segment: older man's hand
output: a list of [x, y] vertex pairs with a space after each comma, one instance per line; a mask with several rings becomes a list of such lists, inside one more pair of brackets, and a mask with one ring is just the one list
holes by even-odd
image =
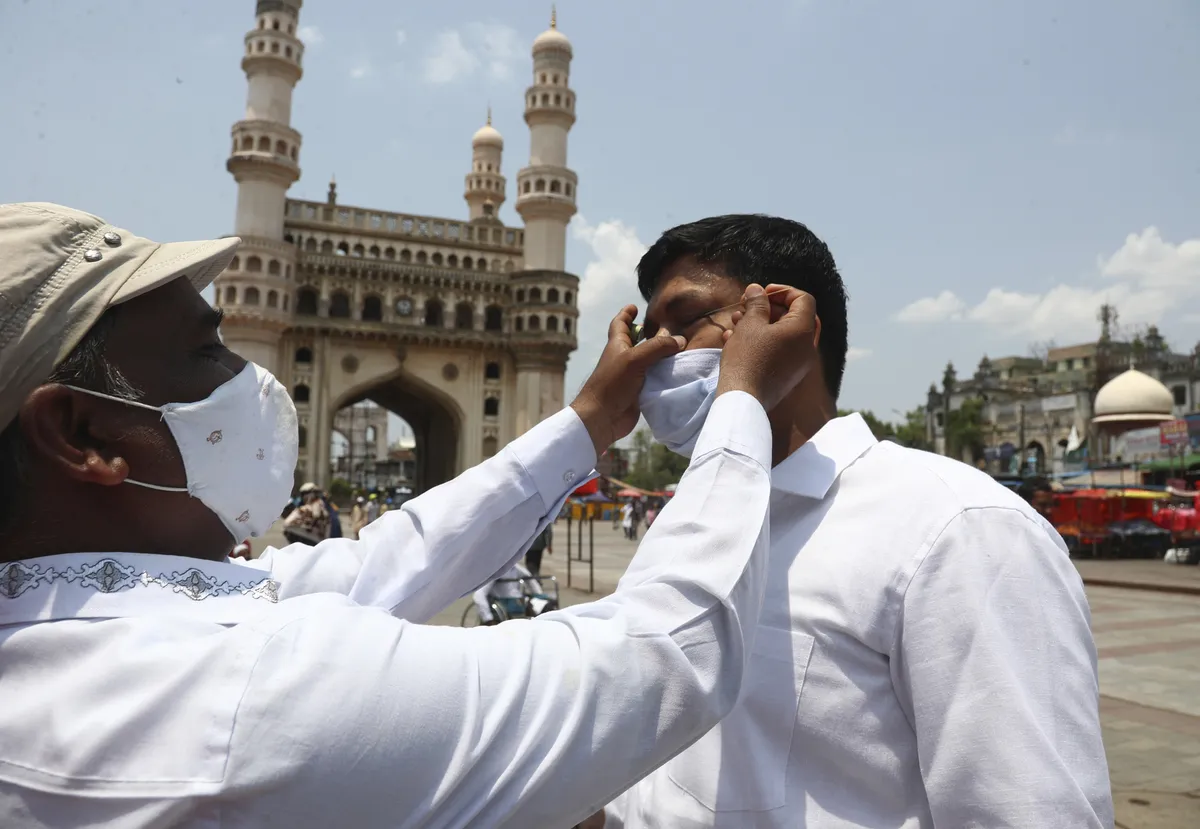
[[630, 327], [637, 314], [636, 306], [625, 307], [610, 323], [607, 344], [596, 367], [571, 405], [583, 422], [593, 441], [598, 456], [616, 441], [628, 435], [639, 420], [638, 398], [644, 382], [646, 372], [650, 365], [683, 349], [687, 341], [681, 336], [673, 336], [664, 329], [657, 336], [633, 345]]

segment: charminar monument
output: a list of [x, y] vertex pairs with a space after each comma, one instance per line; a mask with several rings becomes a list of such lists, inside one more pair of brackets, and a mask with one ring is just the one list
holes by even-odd
[[470, 165], [464, 179], [465, 219], [443, 218], [341, 204], [332, 180], [325, 202], [288, 199], [287, 189], [301, 177], [301, 134], [291, 124], [292, 92], [302, 76], [304, 46], [297, 36], [302, 0], [258, 0], [254, 28], [246, 34], [242, 65], [249, 85], [244, 119], [234, 124], [227, 168], [239, 185], [234, 233], [244, 240], [238, 255], [216, 283], [217, 304], [225, 311], [224, 339], [232, 349], [271, 370], [290, 390], [299, 410], [301, 438], [298, 477], [329, 485], [332, 435], [339, 410], [368, 399], [404, 418], [415, 430], [418, 492], [445, 480], [479, 461], [563, 406], [565, 361], [576, 346], [578, 278], [564, 271], [567, 224], [576, 210], [577, 176], [567, 165], [567, 136], [575, 120], [576, 97], [568, 82], [573, 49], [554, 19], [532, 45], [533, 80], [524, 97], [524, 118], [530, 129], [530, 160], [516, 175], [516, 207], [524, 226], [506, 227], [497, 216], [508, 186], [502, 171], [503, 138], [489, 121], [472, 136]]

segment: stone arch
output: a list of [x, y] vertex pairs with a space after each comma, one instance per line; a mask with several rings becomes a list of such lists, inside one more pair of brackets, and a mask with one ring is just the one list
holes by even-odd
[[432, 327], [442, 327], [444, 324], [444, 305], [441, 300], [435, 298], [426, 300], [424, 310], [424, 325]]
[[418, 251], [415, 258], [417, 264], [426, 264], [428, 259], [427, 255], [425, 251]]
[[535, 183], [535, 192], [545, 192], [546, 188], [546, 183], [544, 179], [537, 179]]
[[365, 254], [365, 247], [361, 244], [356, 244], [352, 250], [352, 256], [358, 258], [362, 258]]
[[363, 321], [382, 321], [383, 317], [383, 302], [381, 297], [372, 294], [365, 297], [364, 299], [361, 317]]
[[295, 403], [302, 404], [309, 403], [311, 395], [309, 385], [301, 383], [295, 386], [292, 396]]
[[528, 325], [530, 331], [537, 331], [541, 330], [541, 319], [537, 314], [529, 316]]
[[320, 251], [322, 254], [331, 255], [334, 253], [334, 249], [333, 244], [331, 240], [325, 239], [321, 244]]
[[[334, 388], [332, 414], [357, 402], [368, 399], [404, 419], [415, 432], [418, 469], [415, 484], [418, 491], [425, 491], [454, 477], [474, 454], [474, 448], [468, 453], [461, 443], [465, 418], [462, 408], [453, 396], [432, 382], [402, 368], [383, 372], [368, 372], [364, 365], [353, 377], [355, 383], [339, 393]], [[343, 387], [348, 378], [343, 376], [335, 380], [335, 386]]]
[[240, 269], [240, 258], [235, 255], [231, 260], [230, 264], [228, 269], [235, 271]]
[[275, 290], [269, 290], [267, 294], [266, 305], [269, 308], [277, 308], [279, 304], [279, 293]]
[[557, 288], [552, 287], [547, 290], [546, 297], [547, 304], [559, 304], [560, 300], [559, 292]]
[[466, 302], [461, 302], [456, 305], [455, 312], [455, 328], [461, 330], [470, 330], [474, 328], [474, 309], [470, 303]]
[[262, 261], [260, 257], [256, 256], [249, 256], [246, 261], [246, 271], [250, 273], [260, 273], [262, 270]]
[[534, 287], [529, 290], [529, 299], [530, 303], [542, 303], [542, 294], [541, 289], [537, 287]]
[[267, 270], [268, 274], [277, 276], [281, 274], [281, 263], [275, 259], [269, 260]]
[[572, 332], [572, 321], [569, 317], [565, 317], [563, 321], [563, 329], [564, 333], [569, 334]]
[[549, 190], [552, 193], [556, 193], [556, 194], [561, 192], [561, 182], [556, 179], [550, 181]]
[[287, 156], [288, 152], [288, 148], [286, 142], [282, 140], [277, 140], [275, 146], [275, 154]]
[[337, 290], [332, 293], [330, 297], [329, 316], [332, 318], [349, 318], [351, 315], [351, 302], [349, 294], [342, 290]]
[[245, 289], [244, 294], [243, 303], [247, 305], [258, 305], [260, 302], [260, 293], [257, 287], [252, 286]]
[[546, 330], [549, 332], [557, 332], [559, 327], [558, 322], [558, 317], [553, 315], [547, 316], [546, 325]]
[[503, 328], [503, 318], [502, 309], [498, 306], [494, 305], [490, 305], [485, 308], [485, 323], [484, 327], [486, 331], [500, 332]]
[[381, 253], [380, 248], [376, 245], [374, 245], [369, 248], [368, 253], [369, 257], [377, 259], [380, 258]]
[[412, 252], [408, 249], [403, 249], [400, 253], [400, 260], [403, 262], [412, 262]]
[[296, 349], [294, 356], [294, 362], [298, 364], [311, 364], [313, 361], [313, 354], [311, 349], [307, 347], [301, 347]]
[[318, 248], [317, 241], [314, 237], [310, 237], [305, 241], [304, 248], [305, 251], [315, 253]]
[[435, 252], [431, 258], [431, 262], [433, 265], [440, 266], [443, 264], [443, 257], [441, 253]]
[[296, 304], [296, 314], [302, 316], [316, 316], [318, 313], [318, 293], [313, 287], [302, 287], [297, 291]]
[[254, 141], [253, 137], [247, 135], [242, 137], [241, 144], [241, 151], [253, 151]]
[[271, 142], [269, 137], [265, 136], [260, 136], [257, 145], [257, 150], [261, 152], [270, 152], [271, 148]]
[[237, 288], [232, 285], [227, 285], [224, 290], [224, 303], [229, 305], [236, 304], [237, 300]]
[[464, 269], [468, 270], [472, 269], [474, 265], [474, 259], [470, 256], [465, 256], [462, 261], [462, 265]]

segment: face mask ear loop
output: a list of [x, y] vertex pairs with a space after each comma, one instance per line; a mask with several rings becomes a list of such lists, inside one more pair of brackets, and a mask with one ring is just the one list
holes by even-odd
[[[167, 411], [163, 408], [154, 406], [67, 384], [63, 384], [66, 388], [101, 399], [108, 400], [134, 407], [160, 413], [160, 422], [165, 422]], [[190, 485], [185, 487], [161, 486], [126, 478], [125, 483], [131, 484], [156, 491], [192, 494]]]

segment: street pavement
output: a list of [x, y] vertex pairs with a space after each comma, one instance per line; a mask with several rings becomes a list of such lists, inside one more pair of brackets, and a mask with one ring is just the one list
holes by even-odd
[[[1119, 829], [1197, 829], [1200, 825], [1200, 589], [1189, 594], [1165, 591], [1200, 588], [1200, 568], [1143, 561], [1082, 561], [1077, 563], [1086, 583], [1098, 653], [1101, 690], [1100, 710]], [[570, 524], [570, 584], [568, 588], [568, 521], [557, 523], [551, 553], [543, 557], [542, 571], [558, 579], [562, 605], [569, 606], [611, 594], [637, 546], [605, 522], [582, 527], [582, 561], [578, 523]], [[470, 599], [459, 600], [434, 618], [433, 624], [458, 625]], [[283, 541], [277, 529], [261, 541], [275, 545]], [[589, 557], [592, 561], [593, 592], [589, 592]]]

